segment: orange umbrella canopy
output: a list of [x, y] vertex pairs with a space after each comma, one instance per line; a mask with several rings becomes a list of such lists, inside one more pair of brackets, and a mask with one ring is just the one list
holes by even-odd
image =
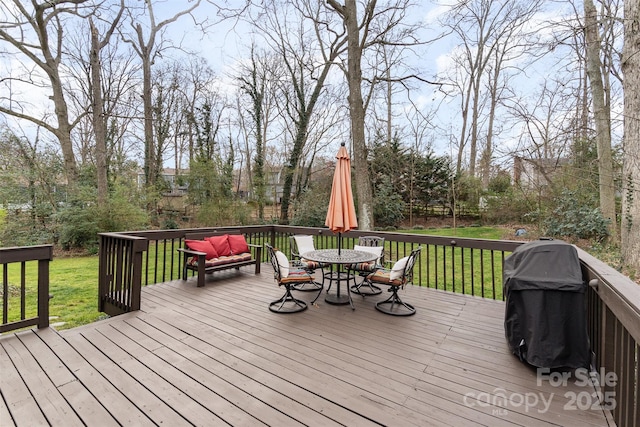
[[357, 221], [354, 202], [351, 185], [350, 158], [343, 142], [336, 156], [337, 162], [333, 180], [332, 189], [325, 224], [331, 230], [335, 233], [340, 233], [348, 231], [357, 227]]

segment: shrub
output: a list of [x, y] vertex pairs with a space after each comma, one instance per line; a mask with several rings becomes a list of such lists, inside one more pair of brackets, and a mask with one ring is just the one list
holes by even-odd
[[198, 222], [206, 226], [221, 226], [244, 225], [248, 224], [250, 220], [251, 208], [248, 204], [243, 201], [236, 199], [209, 199], [200, 206], [197, 216]]
[[527, 221], [527, 216], [534, 207], [533, 203], [524, 197], [523, 193], [514, 191], [510, 189], [502, 193], [484, 198], [484, 208], [482, 213], [482, 217], [485, 222], [495, 224], [500, 223]]
[[604, 240], [608, 235], [608, 229], [609, 221], [604, 218], [599, 208], [593, 206], [596, 204], [593, 201], [581, 200], [574, 192], [565, 190], [556, 201], [556, 205], [550, 214], [544, 221], [544, 225], [546, 229], [546, 233], [551, 236], [564, 237], [573, 237], [581, 239], [595, 239], [599, 241]]
[[98, 233], [145, 229], [149, 219], [145, 211], [138, 205], [134, 194], [125, 186], [116, 184], [105, 206], [100, 206], [91, 201], [77, 201], [62, 208], [55, 216], [57, 225], [58, 241], [65, 250], [73, 248], [85, 249], [92, 253], [97, 252], [98, 240]]
[[312, 227], [323, 227], [325, 223], [330, 195], [330, 188], [326, 188], [322, 186], [315, 185], [314, 187], [306, 190], [297, 198], [294, 204], [295, 211], [290, 223], [290, 225]]
[[377, 186], [374, 198], [374, 219], [376, 226], [381, 228], [394, 227], [401, 223], [404, 218], [404, 212], [406, 208], [406, 204], [402, 199], [401, 194], [394, 192], [390, 180], [386, 179], [381, 182]]

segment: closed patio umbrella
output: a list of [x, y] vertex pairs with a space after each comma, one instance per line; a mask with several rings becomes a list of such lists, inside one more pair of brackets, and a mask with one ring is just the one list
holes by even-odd
[[336, 156], [337, 160], [336, 168], [334, 174], [331, 194], [325, 224], [331, 231], [338, 234], [338, 251], [341, 252], [341, 233], [342, 233], [358, 227], [353, 196], [351, 186], [350, 158], [343, 142]]

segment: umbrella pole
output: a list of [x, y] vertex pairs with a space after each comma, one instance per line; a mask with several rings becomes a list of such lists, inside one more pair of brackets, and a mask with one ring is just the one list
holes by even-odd
[[342, 241], [341, 237], [341, 233], [339, 231], [338, 236], [338, 255], [341, 255]]

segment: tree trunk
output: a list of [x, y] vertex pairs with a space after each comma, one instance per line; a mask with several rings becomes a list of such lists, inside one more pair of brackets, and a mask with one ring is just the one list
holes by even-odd
[[[58, 124], [57, 128], [52, 130], [58, 139], [62, 150], [68, 189], [68, 193], [73, 194], [77, 185], [78, 177], [78, 172], [71, 137], [71, 132], [73, 127], [70, 123], [68, 108], [65, 98], [62, 80], [59, 73], [59, 58], [54, 57], [49, 45], [48, 32], [47, 24], [51, 16], [44, 17], [44, 12], [49, 8], [53, 9], [54, 5], [45, 4], [36, 6], [36, 19], [37, 29], [40, 34], [41, 49], [45, 62], [42, 68], [48, 75], [53, 95], [52, 99], [54, 104], [55, 114]], [[62, 38], [63, 27], [56, 27], [57, 37], [58, 43]], [[60, 22], [54, 17], [53, 22]], [[52, 14], [56, 14], [55, 10]]]
[[89, 21], [91, 33], [90, 61], [91, 75], [92, 103], [93, 103], [92, 120], [94, 129], [97, 182], [97, 202], [99, 206], [104, 206], [107, 201], [108, 190], [107, 183], [106, 123], [104, 118], [103, 109], [103, 102], [101, 86], [102, 83], [100, 61], [100, 43], [97, 29], [90, 17]]
[[358, 204], [358, 214], [359, 230], [370, 230], [374, 227], [373, 208], [373, 199], [367, 157], [364, 123], [364, 108], [361, 90], [362, 78], [361, 62], [362, 54], [362, 48], [360, 44], [360, 35], [357, 17], [357, 6], [355, 0], [346, 0], [344, 8], [344, 18], [347, 30], [348, 48], [348, 66], [347, 75], [349, 91], [348, 103], [349, 103], [354, 161], [355, 174], [354, 178]]
[[605, 91], [610, 91], [609, 87], [604, 86], [601, 70], [600, 49], [600, 39], [598, 29], [597, 13], [592, 0], [584, 0], [585, 18], [585, 31], [587, 66], [587, 72], [589, 79], [592, 93], [596, 133], [595, 137], [597, 146], [599, 179], [600, 208], [604, 217], [610, 221], [609, 227], [610, 239], [611, 243], [617, 243], [618, 239], [615, 205], [615, 190], [613, 172], [613, 164], [611, 144], [611, 133], [610, 112], [606, 104], [606, 96]]
[[[152, 95], [151, 70], [150, 45], [141, 47], [143, 52], [142, 60], [143, 78], [143, 94], [144, 126], [145, 155], [144, 162], [144, 173], [147, 186], [152, 186], [156, 183], [155, 163], [156, 165], [155, 153], [156, 153], [153, 134], [153, 118]], [[142, 35], [142, 30], [139, 25], [139, 30]]]
[[640, 272], [640, 54], [640, 4], [636, 1], [625, 1], [624, 6], [624, 45], [622, 59], [622, 69], [624, 76], [624, 148], [623, 171], [622, 220], [622, 232], [621, 251], [624, 263]]

